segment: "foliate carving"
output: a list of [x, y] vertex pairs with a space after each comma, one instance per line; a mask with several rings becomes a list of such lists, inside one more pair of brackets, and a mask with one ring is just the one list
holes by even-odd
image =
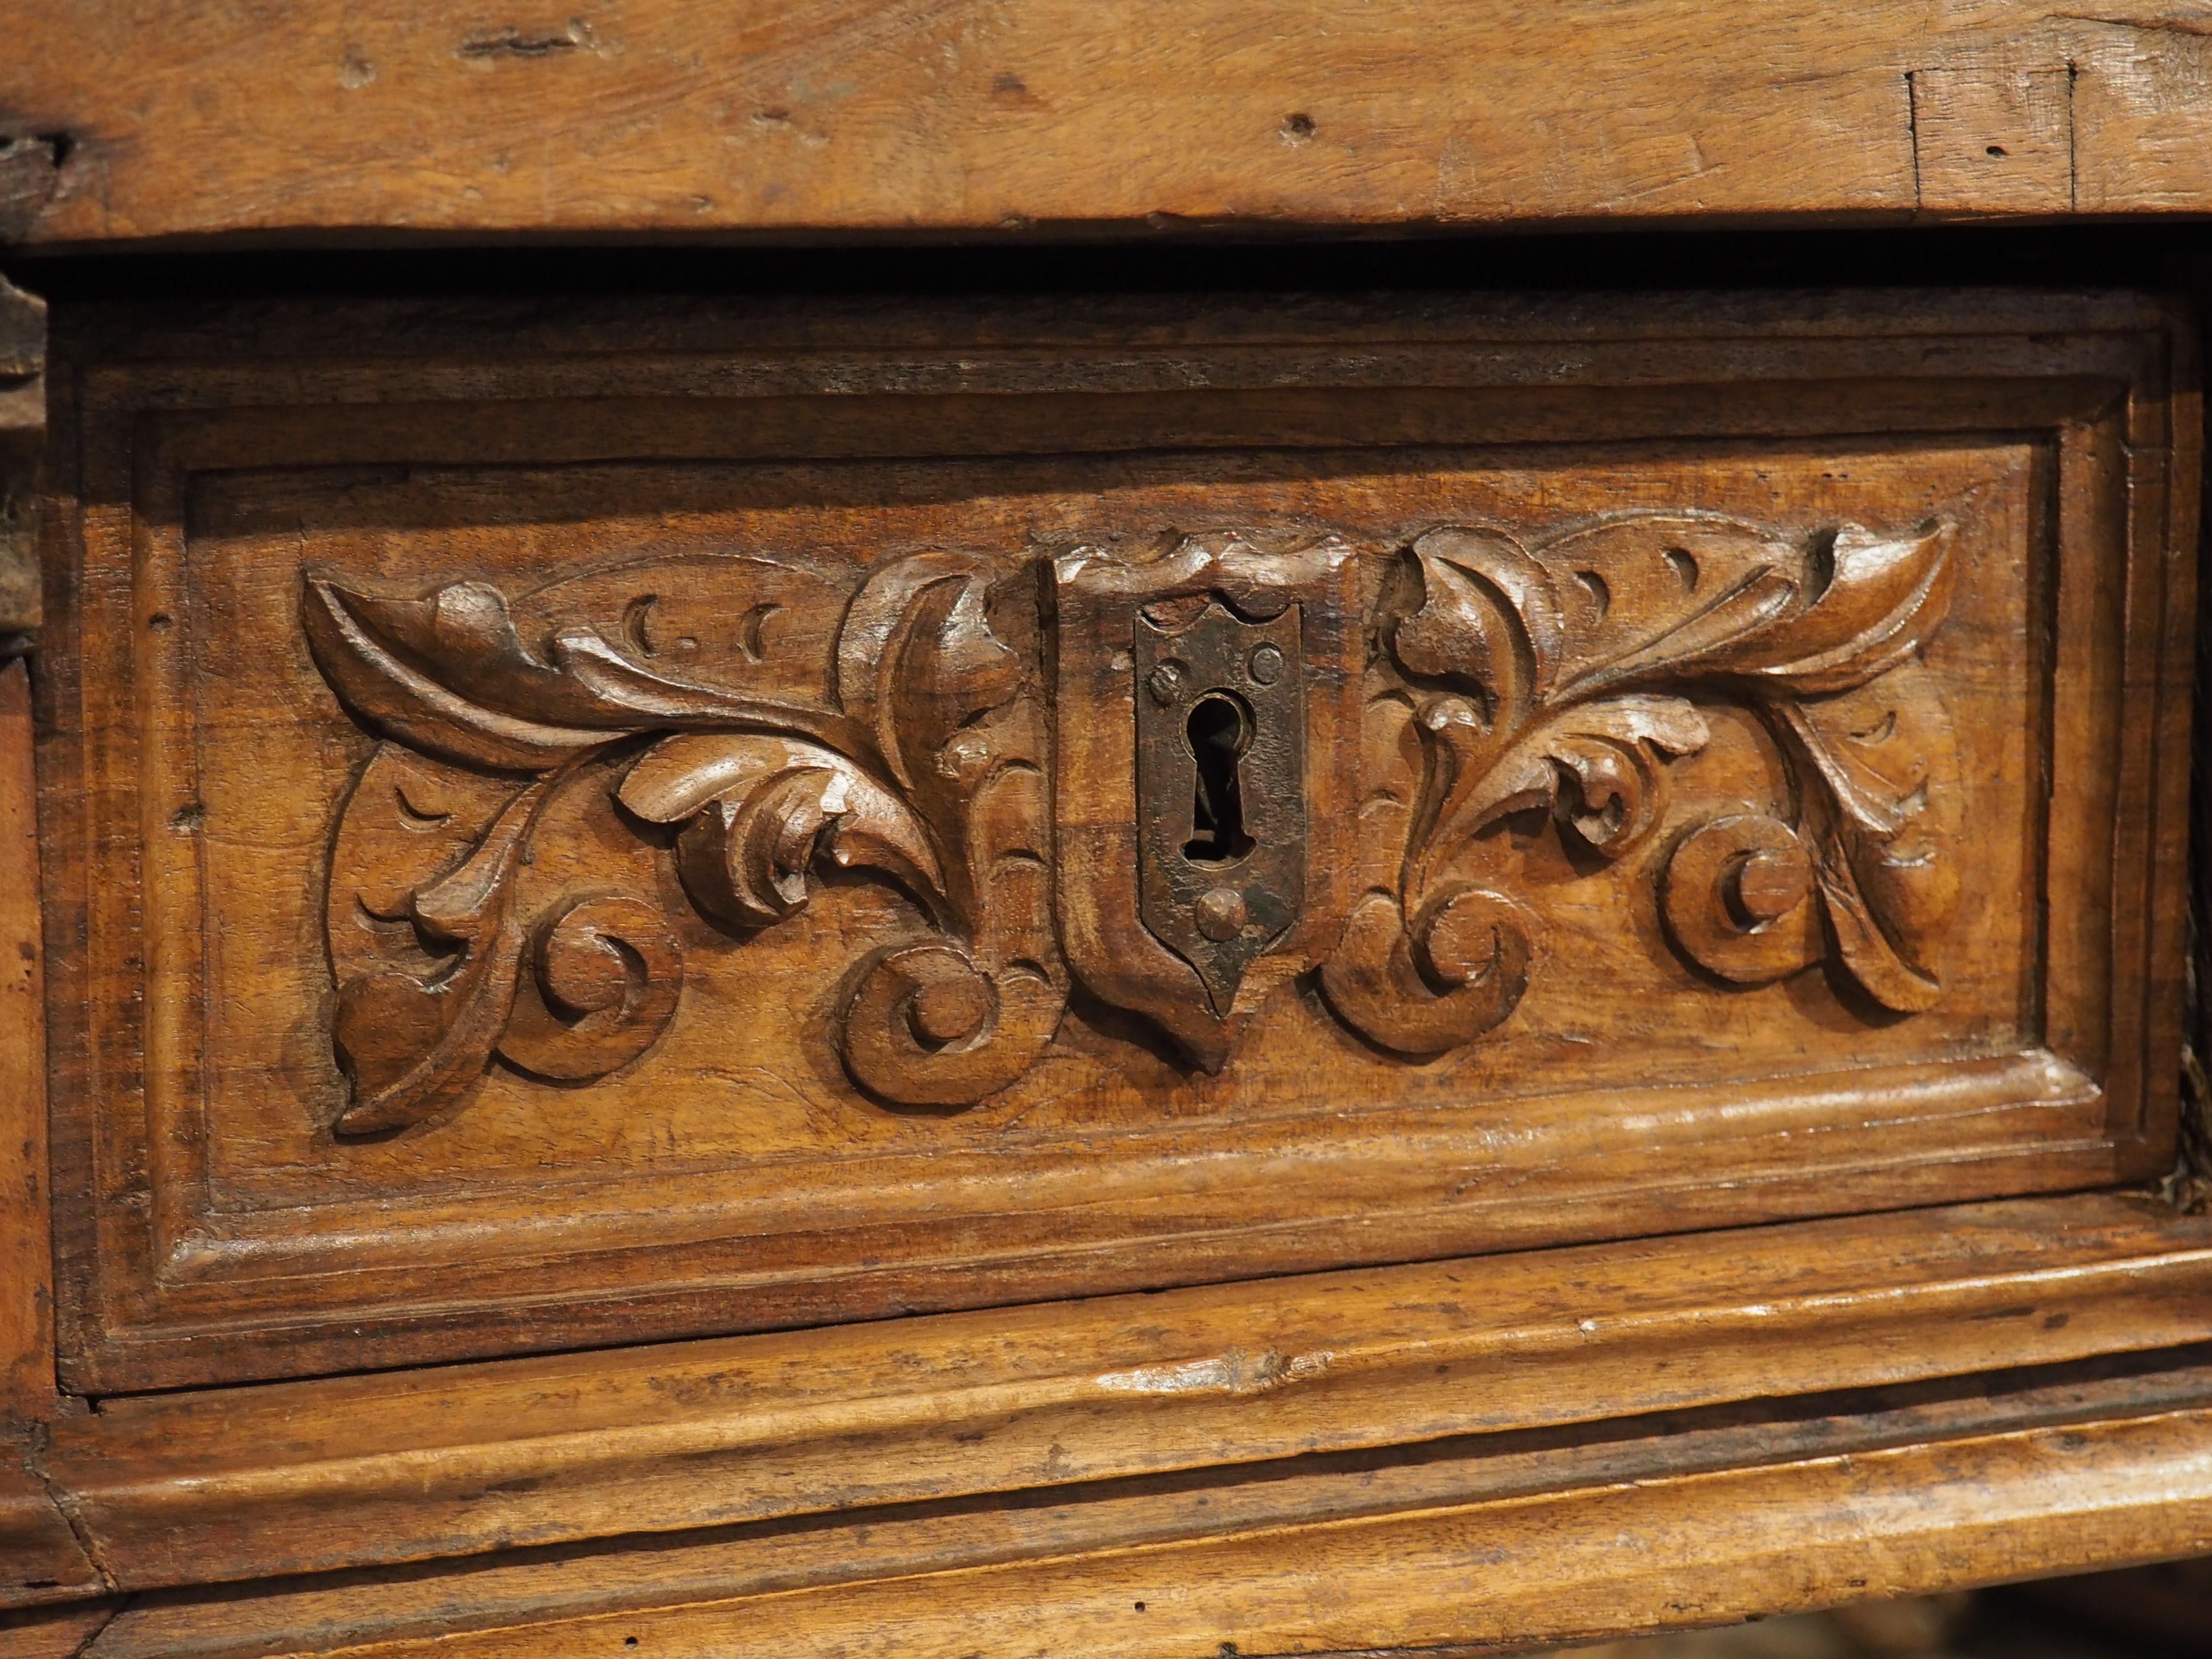
[[[370, 920], [411, 928], [414, 960], [378, 962], [340, 980], [333, 1036], [355, 1094], [337, 1127], [348, 1133], [392, 1129], [435, 1114], [479, 1074], [495, 1052], [525, 1070], [568, 1080], [603, 1075], [641, 1054], [674, 1015], [684, 969], [667, 920], [651, 901], [532, 874], [533, 837], [550, 816], [614, 799], [636, 821], [673, 830], [676, 869], [698, 910], [740, 933], [773, 925], [805, 905], [817, 861], [875, 872], [910, 893], [938, 933], [871, 951], [847, 991], [842, 1022], [845, 1061], [859, 1082], [896, 1105], [968, 1105], [1017, 1078], [1053, 1035], [1066, 988], [1042, 908], [1047, 838], [1039, 709], [1023, 692], [1028, 666], [994, 634], [988, 611], [992, 573], [969, 556], [931, 551], [883, 566], [853, 596], [839, 634], [829, 696], [812, 701], [752, 695], [671, 676], [588, 628], [557, 631], [541, 656], [523, 646], [503, 593], [480, 583], [455, 583], [422, 599], [379, 599], [310, 579], [303, 620], [318, 664], [348, 706], [391, 740], [366, 767], [341, 830], [334, 869], [366, 885], [356, 901]], [[396, 805], [406, 830], [466, 840], [459, 861], [378, 896], [368, 891], [393, 860], [374, 825]], [[489, 815], [434, 804], [445, 794], [503, 798]], [[428, 770], [417, 756], [467, 769]]]
[[1953, 738], [1942, 705], [1914, 657], [1947, 613], [1953, 579], [1948, 523], [1887, 538], [1851, 524], [1808, 539], [1716, 516], [1637, 514], [1596, 523], [1531, 546], [1496, 528], [1447, 526], [1420, 537], [1408, 552], [1405, 599], [1381, 621], [1374, 696], [1402, 712], [1418, 749], [1418, 780], [1395, 882], [1361, 897], [1322, 981], [1337, 1014], [1385, 1049], [1428, 1054], [1471, 1041], [1509, 1016], [1529, 983], [1540, 953], [1540, 926], [1528, 908], [1499, 890], [1483, 832], [1517, 811], [1547, 810], [1584, 855], [1618, 860], [1664, 823], [1672, 766], [1706, 748], [1711, 732], [1695, 697], [1734, 702], [1758, 716], [1780, 747], [1796, 799], [1790, 819], [1727, 812], [1680, 836], [1666, 857], [1661, 904], [1670, 939], [1698, 967], [1737, 983], [1771, 980], [1831, 957], [1873, 1000], [1899, 1012], [1928, 1008], [1941, 990], [1929, 954], [1956, 900]]
[[[1528, 542], [1495, 526], [1447, 525], [1391, 553], [1377, 611], [1362, 612], [1356, 548], [1334, 536], [1284, 542], [1238, 533], [1167, 538], [1136, 553], [1079, 546], [1049, 561], [1040, 617], [1033, 574], [951, 550], [891, 558], [857, 582], [754, 557], [660, 573], [698, 592], [619, 592], [622, 571], [587, 576], [596, 625], [532, 595], [532, 641], [499, 589], [464, 580], [418, 598], [379, 597], [310, 577], [302, 616], [314, 658], [345, 705], [384, 738], [359, 774], [334, 841], [328, 925], [338, 985], [331, 1036], [354, 1089], [340, 1131], [390, 1131], [444, 1110], [498, 1057], [531, 1074], [568, 1082], [601, 1077], [639, 1058], [677, 1016], [685, 963], [665, 892], [742, 939], [805, 908], [825, 867], [861, 872], [907, 895], [916, 921], [866, 950], [842, 977], [836, 1041], [851, 1078], [887, 1105], [957, 1110], [1012, 1084], [1054, 1037], [1074, 969], [1095, 995], [1146, 1017], [1202, 1066], [1219, 1068], [1254, 1009], [1286, 980], [1315, 969], [1328, 1008], [1382, 1051], [1425, 1057], [1469, 1042], [1508, 1018], [1547, 963], [1542, 925], [1494, 828], [1515, 814], [1548, 813], [1573, 860], [1602, 865], [1648, 844], [1663, 934], [1684, 959], [1722, 982], [1759, 984], [1826, 961], [1875, 1006], [1911, 1013], [1940, 994], [1935, 945], [1958, 898], [1956, 763], [1948, 717], [1918, 653], [1946, 613], [1954, 576], [1948, 523], [1887, 537], [1850, 525], [1802, 535], [1707, 514], [1631, 513]], [[1719, 708], [1749, 715], [1778, 757], [1786, 799], [1670, 812], [1674, 778], [1711, 745]], [[720, 673], [683, 665], [661, 614], [711, 616], [732, 641]]]

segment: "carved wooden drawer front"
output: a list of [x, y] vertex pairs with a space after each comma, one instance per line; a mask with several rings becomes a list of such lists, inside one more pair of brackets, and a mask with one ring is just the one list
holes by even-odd
[[65, 1380], [106, 1392], [786, 1325], [2108, 1183], [2163, 1170], [2172, 1152], [2193, 507], [2166, 480], [2195, 462], [2195, 392], [2174, 319], [2145, 301], [1969, 295], [1907, 299], [803, 308], [740, 304], [56, 313], [58, 532], [41, 763]]

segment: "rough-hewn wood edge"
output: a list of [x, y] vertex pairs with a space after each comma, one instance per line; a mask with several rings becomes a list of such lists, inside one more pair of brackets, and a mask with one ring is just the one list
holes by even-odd
[[46, 1486], [29, 1465], [30, 1449], [57, 1407], [46, 1170], [46, 1121], [30, 691], [27, 663], [21, 657], [0, 660], [0, 1605], [64, 1600], [97, 1593], [103, 1586]]
[[13, 1659], [81, 1659], [96, 1637], [118, 1610], [113, 1601], [96, 1601], [0, 1613], [0, 1648]]
[[[2192, 846], [2192, 802], [2212, 787], [2199, 699], [2199, 653], [2203, 628], [2203, 362], [2197, 302], [2176, 295], [2166, 301], [2169, 387], [2161, 453], [2139, 443], [2130, 460], [2130, 493], [2155, 496], [2156, 515], [2148, 525], [2130, 524], [2130, 538], [2154, 537], [2164, 580], [2159, 642], [2156, 777], [2147, 840], [2151, 861], [2149, 958], [2154, 980], [2162, 962], [2181, 979], [2178, 994], [2169, 988], [2149, 1014], [2145, 1033], [2146, 1092], [2133, 1170], [2154, 1179], [2160, 1155], [2172, 1146], [2179, 1159], [2188, 1157], [2186, 1053], [2198, 1017], [2191, 1003], [2206, 991], [2195, 975], [2195, 889], [2206, 879], [2200, 850]], [[2182, 1054], [2179, 1068], [2167, 1059]]]
[[[2084, 9], [2029, 3], [1769, 8], [1758, 28], [1679, 3], [1463, 9], [1382, 0], [1347, 16], [1292, 11], [1261, 30], [1233, 0], [1127, 0], [1006, 9], [967, 0], [927, 8], [735, 0], [519, 14], [510, 23], [314, 1], [249, 22], [190, 7], [115, 36], [90, 6], [64, 1], [25, 15], [1, 64], [0, 239], [82, 246], [228, 236], [308, 242], [417, 234], [1024, 236], [1039, 227], [1139, 234], [1202, 227], [1377, 228], [1472, 225], [1872, 223], [2202, 212], [2207, 201], [2203, 31], [2142, 0]], [[219, 112], [202, 96], [210, 75], [239, 91]]]
[[[44, 447], [46, 414], [44, 370], [46, 308], [42, 301], [0, 279], [0, 661], [19, 651], [40, 619], [36, 550], [38, 473]], [[5, 142], [0, 140], [0, 176], [5, 173]]]
[[777, 1334], [127, 1400], [54, 1425], [35, 1464], [116, 1586], [129, 1589], [383, 1564], [514, 1547], [1040, 1487], [2036, 1364], [2212, 1339], [2212, 1220], [2176, 1217], [2149, 1200], [2089, 1196], [1982, 1205]]
[[[49, 1488], [32, 1468], [32, 1449], [64, 1402], [58, 1392], [51, 1226], [44, 975], [32, 688], [26, 652], [40, 620], [36, 509], [46, 428], [45, 305], [0, 280], [0, 1607], [72, 1601], [106, 1588]], [[0, 1623], [0, 1650], [38, 1651], [56, 1629], [74, 1628], [71, 1614], [17, 1631]], [[0, 142], [0, 207], [4, 207], [9, 149]]]

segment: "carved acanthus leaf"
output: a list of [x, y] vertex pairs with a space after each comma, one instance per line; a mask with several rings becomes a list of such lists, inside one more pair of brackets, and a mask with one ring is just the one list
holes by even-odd
[[878, 568], [864, 583], [849, 605], [836, 647], [836, 696], [842, 708], [869, 732], [896, 784], [910, 792], [921, 785], [947, 740], [967, 722], [1012, 699], [1024, 676], [1022, 663], [991, 631], [986, 612], [989, 581], [977, 561], [970, 555], [940, 550], [918, 554]]
[[[310, 577], [302, 623], [318, 662], [340, 697], [368, 723], [418, 756], [463, 766], [532, 775], [454, 871], [406, 889], [393, 920], [411, 923], [435, 967], [380, 965], [342, 985], [335, 1033], [356, 1088], [341, 1129], [386, 1130], [432, 1115], [477, 1077], [495, 1048], [524, 1067], [564, 1078], [599, 1075], [638, 1056], [672, 1016], [682, 960], [672, 933], [644, 901], [616, 894], [560, 894], [534, 922], [522, 913], [520, 876], [546, 801], [623, 768], [612, 795], [638, 820], [677, 826], [677, 868], [702, 912], [746, 931], [775, 924], [804, 906], [816, 862], [881, 872], [916, 900], [941, 938], [871, 957], [848, 996], [842, 1035], [848, 1068], [888, 1102], [937, 1108], [967, 1105], [1017, 1077], [1054, 1030], [1066, 988], [1040, 919], [998, 917], [999, 905], [1036, 901], [1036, 883], [994, 879], [994, 871], [1049, 843], [1036, 789], [999, 786], [1042, 775], [1028, 724], [994, 719], [1023, 684], [1023, 661], [991, 631], [991, 571], [972, 554], [933, 550], [893, 560], [869, 574], [851, 600], [828, 669], [829, 700], [801, 703], [683, 679], [636, 658], [592, 626], [559, 627], [539, 653], [524, 644], [504, 594], [483, 582], [456, 582], [421, 599], [370, 597]], [[611, 745], [654, 738], [632, 762]], [[744, 612], [758, 659], [758, 604]], [[654, 602], [640, 597], [623, 608], [632, 622]]]
[[[1595, 852], [1619, 858], [1663, 819], [1669, 763], [1702, 750], [1711, 733], [1691, 695], [1735, 702], [1762, 718], [1785, 753], [1801, 797], [1796, 823], [1729, 815], [1676, 843], [1660, 896], [1671, 934], [1686, 955], [1722, 975], [1751, 981], [1797, 970], [1826, 952], [1878, 1002], [1903, 1012], [1928, 1007], [1941, 992], [1926, 948], [1957, 900], [1948, 826], [1928, 806], [1951, 782], [1923, 771], [1900, 786], [1862, 756], [1866, 734], [1834, 713], [1851, 696], [1893, 675], [1923, 740], [1909, 753], [1949, 752], [1948, 720], [1912, 663], [1948, 611], [1954, 579], [1951, 526], [1936, 522], [1904, 537], [1881, 537], [1853, 524], [1804, 541], [1717, 515], [1625, 514], [1527, 548], [1493, 527], [1448, 526], [1425, 533], [1408, 550], [1421, 603], [1386, 633], [1396, 668], [1412, 681], [1454, 688], [1416, 702], [1422, 767], [1399, 888], [1364, 903], [1322, 981], [1337, 1012], [1385, 1046], [1470, 1039], [1511, 1011], [1485, 1001], [1479, 1026], [1439, 1002], [1416, 1022], [1390, 1009], [1420, 993], [1407, 969], [1421, 960], [1443, 897], [1462, 890], [1483, 830], [1507, 812], [1542, 806]], [[1866, 730], [1893, 731], [1896, 709]]]
[[1827, 551], [1827, 575], [1801, 607], [1723, 653], [1714, 665], [1797, 697], [1813, 697], [1856, 689], [1916, 655], [1948, 614], [1956, 573], [1950, 552], [1954, 532], [1948, 522], [1940, 522], [1913, 536], [1885, 539], [1850, 523], [1838, 528]]
[[1559, 667], [1565, 629], [1554, 577], [1510, 538], [1497, 532], [1449, 526], [1420, 537], [1412, 549], [1421, 586], [1423, 603], [1393, 629], [1393, 646], [1398, 659], [1412, 674], [1458, 684], [1480, 693], [1484, 726], [1492, 729], [1513, 726], [1547, 698]]
[[[672, 1018], [682, 980], [682, 960], [663, 919], [642, 901], [607, 894], [562, 894], [532, 921], [523, 899], [522, 859], [545, 813], [594, 781], [573, 768], [530, 783], [514, 794], [456, 866], [407, 892], [399, 915], [368, 921], [408, 922], [431, 960], [421, 965], [390, 963], [346, 975], [340, 986], [332, 1036], [355, 1092], [335, 1126], [343, 1133], [372, 1133], [404, 1127], [434, 1115], [480, 1074], [495, 1052], [540, 1075], [567, 1079], [601, 1076], [643, 1053]], [[390, 751], [380, 750], [363, 777], [377, 775]]]
[[753, 729], [810, 736], [836, 747], [853, 744], [853, 727], [834, 711], [738, 694], [670, 678], [630, 659], [592, 629], [572, 628], [552, 638], [549, 662], [531, 654], [522, 645], [504, 594], [483, 582], [453, 583], [418, 599], [362, 595], [323, 579], [309, 578], [303, 600], [303, 624], [319, 666], [345, 702], [374, 726], [413, 749], [467, 764], [542, 773], [586, 749], [653, 729]]
[[456, 1089], [478, 1074], [492, 1052], [512, 1007], [524, 933], [512, 914], [513, 877], [519, 855], [551, 783], [542, 780], [517, 793], [459, 866], [408, 896], [406, 915], [428, 944], [453, 951], [447, 966], [423, 975], [385, 968], [342, 983], [332, 1031], [338, 1054], [353, 1083], [354, 1098], [337, 1126], [347, 1133], [376, 1133], [420, 1121]]
[[[640, 1057], [675, 1015], [684, 959], [655, 873], [673, 830], [675, 869], [698, 912], [742, 933], [779, 925], [807, 905], [823, 866], [880, 876], [920, 908], [916, 933], [874, 943], [848, 977], [837, 1037], [851, 1077], [889, 1105], [957, 1110], [1012, 1084], [1053, 1039], [1069, 989], [1052, 913], [1054, 794], [1019, 586], [974, 553], [936, 549], [888, 559], [853, 586], [832, 639], [821, 604], [835, 577], [750, 555], [725, 605], [680, 594], [685, 624], [653, 623], [664, 596], [622, 587], [634, 566], [591, 577], [599, 626], [575, 620], [559, 583], [528, 598], [540, 637], [528, 641], [499, 589], [462, 580], [415, 599], [373, 596], [309, 577], [301, 621], [317, 661], [345, 705], [386, 740], [364, 765], [339, 833], [350, 891], [328, 914], [340, 981], [333, 1035], [354, 1091], [337, 1127], [368, 1133], [420, 1122], [459, 1097], [495, 1054], [544, 1077], [593, 1078]], [[1321, 981], [1330, 1007], [1380, 1047], [1422, 1056], [1466, 1043], [1510, 1016], [1542, 964], [1537, 920], [1509, 894], [1512, 838], [1485, 833], [1512, 813], [1543, 812], [1587, 854], [1620, 860], [1667, 822], [1672, 770], [1707, 748], [1715, 704], [1741, 708], [1772, 734], [1789, 799], [1722, 812], [1674, 837], [1659, 862], [1657, 909], [1679, 953], [1722, 979], [1758, 984], [1823, 960], [1890, 1010], [1925, 1009], [1942, 991], [1935, 943], [1959, 901], [1957, 762], [1948, 715], [1918, 656], [1947, 614], [1955, 576], [1948, 524], [1887, 537], [1850, 524], [1805, 537], [1711, 514], [1624, 513], [1528, 544], [1496, 526], [1443, 526], [1407, 548], [1368, 678], [1382, 751], [1407, 756], [1412, 783], [1381, 799], [1405, 837], [1397, 856], [1370, 856]], [[1266, 672], [1247, 641], [1205, 673], [1268, 703], [1264, 741], [1283, 745], [1321, 703], [1280, 702], [1303, 628], [1347, 628], [1352, 550], [1327, 542], [1344, 586], [1310, 619], [1285, 601], [1283, 562], [1232, 538], [1233, 559], [1187, 537], [1167, 556], [1192, 577], [1163, 599], [1152, 566], [1131, 567], [1126, 613], [1106, 586], [1084, 599], [1105, 620], [1090, 708], [1121, 709], [1115, 629], [1194, 627], [1210, 606], [1234, 606], [1243, 629], [1291, 616]], [[597, 884], [532, 847], [546, 823], [589, 823], [581, 843], [644, 895]], [[795, 592], [816, 594], [805, 649], [763, 669], [763, 620]], [[721, 667], [714, 684], [669, 672], [655, 640]], [[1226, 870], [1206, 879], [1241, 902]]]
[[808, 870], [818, 855], [845, 867], [872, 867], [887, 873], [937, 914], [945, 905], [940, 864], [926, 828], [909, 805], [848, 757], [818, 744], [760, 733], [682, 734], [661, 740], [633, 766], [617, 793], [623, 805], [647, 822], [685, 824], [678, 842], [678, 868], [687, 890], [702, 910], [732, 926], [752, 929], [782, 920], [805, 902]]
[[[1458, 789], [1421, 847], [1425, 866], [1415, 872], [1416, 884], [1424, 889], [1435, 872], [1449, 866], [1472, 837], [1507, 813], [1537, 808], [1559, 811], [1561, 822], [1594, 848], [1618, 855], [1649, 831], [1662, 806], [1666, 774], [1658, 759], [1696, 753], [1710, 740], [1710, 729], [1695, 708], [1681, 697], [1648, 694], [1626, 695], [1587, 704], [1571, 705], [1536, 723], [1480, 771], [1462, 765], [1472, 781]], [[1464, 730], [1458, 721], [1446, 720], [1444, 732]]]

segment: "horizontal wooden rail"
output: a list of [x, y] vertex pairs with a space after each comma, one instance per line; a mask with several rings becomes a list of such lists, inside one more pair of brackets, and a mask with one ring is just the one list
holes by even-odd
[[2139, 1358], [1832, 1397], [1826, 1401], [1674, 1414], [1580, 1431], [1476, 1437], [1383, 1455], [1297, 1460], [1187, 1480], [1157, 1479], [794, 1523], [767, 1523], [591, 1551], [571, 1547], [459, 1563], [270, 1584], [251, 1597], [190, 1591], [139, 1598], [118, 1613], [81, 1659], [255, 1659], [337, 1651], [377, 1656], [750, 1652], [779, 1638], [794, 1652], [1033, 1653], [1038, 1620], [1066, 1624], [1053, 1651], [1080, 1655], [1305, 1651], [1367, 1639], [1474, 1648], [1723, 1620], [1892, 1592], [2179, 1553], [2206, 1543], [2212, 1444], [2212, 1366], [2202, 1347], [2162, 1370]]
[[524, 233], [1021, 234], [1036, 228], [1822, 222], [2203, 212], [2212, 203], [2212, 30], [2191, 8], [2124, 0], [2091, 9], [2026, 0], [1761, 6], [1755, 17], [1679, 0], [1560, 0], [1541, 6], [1225, 0], [961, 0], [922, 8], [890, 0], [641, 0], [483, 11], [402, 1], [309, 0], [270, 12], [158, 7], [120, 25], [94, 0], [52, 0], [9, 16], [0, 66], [1, 240], [92, 245], [133, 239]]
[[131, 1589], [401, 1562], [539, 1544], [1036, 1488], [1967, 1373], [2212, 1340], [2212, 1220], [2177, 1217], [2151, 1200], [2089, 1196], [1972, 1206], [836, 1328], [131, 1399], [51, 1425], [29, 1460], [114, 1589]]

